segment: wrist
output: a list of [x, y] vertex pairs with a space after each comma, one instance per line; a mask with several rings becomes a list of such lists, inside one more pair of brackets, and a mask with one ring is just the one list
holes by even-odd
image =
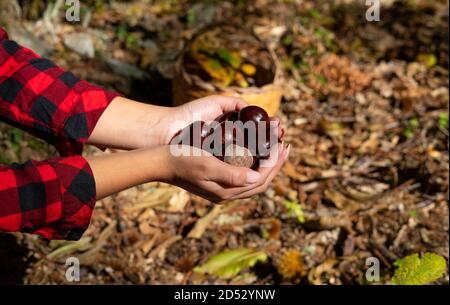
[[172, 131], [171, 127], [174, 119], [175, 112], [175, 108], [170, 107], [154, 106], [150, 106], [152, 107], [151, 111], [147, 111], [147, 115], [145, 119], [144, 130], [143, 142], [141, 147], [148, 147], [163, 146], [168, 145], [171, 138]]
[[149, 181], [169, 182], [173, 180], [175, 176], [175, 170], [174, 161], [171, 154], [169, 145], [162, 145], [157, 147], [149, 149], [150, 159], [147, 163], [149, 167], [149, 173], [152, 173]]

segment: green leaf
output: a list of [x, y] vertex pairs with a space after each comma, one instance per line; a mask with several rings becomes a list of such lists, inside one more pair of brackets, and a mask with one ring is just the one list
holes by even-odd
[[407, 127], [407, 129], [406, 127], [403, 133], [404, 136], [409, 139], [412, 138], [413, 134], [413, 130], [412, 132], [411, 128]]
[[407, 125], [404, 130], [403, 135], [407, 138], [409, 139], [410, 138], [414, 135], [414, 129], [418, 129], [416, 128], [420, 127], [420, 123], [418, 119], [416, 118], [412, 118], [408, 121]]
[[299, 203], [295, 201], [285, 200], [284, 203], [285, 209], [286, 207], [289, 216], [292, 217], [296, 217], [299, 223], [304, 223], [305, 221], [305, 219], [303, 211]]
[[322, 16], [319, 10], [312, 8], [314, 9], [311, 9], [307, 12], [309, 13], [312, 18], [313, 16], [313, 18], [318, 20], [322, 18]]
[[437, 63], [437, 57], [433, 54], [425, 53], [421, 53], [416, 56], [416, 61], [420, 62], [424, 64], [429, 68], [430, 68], [436, 65]]
[[439, 128], [444, 129], [448, 129], [449, 125], [449, 117], [447, 113], [440, 113], [438, 122]]
[[416, 118], [411, 118], [409, 121], [409, 126], [411, 126], [413, 128], [418, 128], [420, 125], [419, 120]]
[[288, 46], [292, 44], [293, 42], [293, 37], [291, 35], [287, 35], [283, 37], [281, 41], [284, 46]]
[[395, 261], [394, 264], [397, 268], [391, 282], [395, 285], [424, 285], [432, 282], [438, 279], [445, 273], [446, 267], [446, 261], [442, 256], [432, 253], [425, 253], [420, 260], [418, 253], [417, 253]]
[[325, 77], [319, 74], [315, 74], [314, 76], [318, 82], [322, 85], [326, 85], [328, 81], [327, 80]]
[[121, 40], [125, 40], [127, 35], [128, 35], [128, 33], [127, 29], [123, 26], [119, 26], [117, 30], [117, 37]]
[[186, 18], [188, 27], [192, 27], [196, 21], [197, 19], [196, 11], [191, 8], [187, 11], [187, 15]]
[[219, 48], [217, 52], [218, 56], [228, 64], [235, 69], [239, 68], [239, 67], [241, 64], [241, 60], [238, 52], [232, 52], [225, 48]]
[[241, 272], [243, 269], [252, 267], [259, 261], [265, 262], [268, 257], [266, 253], [262, 251], [246, 248], [238, 248], [240, 249], [226, 250], [213, 256], [204, 264], [194, 268], [194, 272], [215, 275], [224, 278], [229, 278], [234, 276]]
[[314, 32], [314, 36], [317, 38], [322, 38], [327, 36], [328, 34], [329, 36], [329, 32], [323, 29], [319, 28], [316, 28]]
[[417, 210], [412, 210], [408, 213], [410, 217], [415, 218], [417, 217]]

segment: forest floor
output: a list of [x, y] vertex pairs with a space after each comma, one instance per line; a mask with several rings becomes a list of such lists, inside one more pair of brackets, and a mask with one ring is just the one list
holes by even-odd
[[[395, 270], [395, 261], [411, 254], [431, 252], [444, 256], [448, 265], [449, 247], [448, 193], [449, 189], [448, 121], [449, 93], [448, 68], [448, 1], [394, 1], [382, 7], [380, 22], [368, 22], [365, 18], [366, 7], [354, 1], [121, 1], [90, 1], [82, 6], [82, 23], [71, 24], [65, 21], [63, 11], [55, 12], [43, 1], [28, 1], [17, 10], [16, 1], [1, 1], [12, 5], [0, 13], [0, 23], [8, 27], [12, 37], [82, 78], [120, 92], [130, 98], [170, 106], [172, 95], [173, 64], [186, 42], [201, 28], [222, 21], [250, 29], [276, 53], [282, 73], [283, 99], [279, 114], [286, 129], [286, 142], [292, 146], [289, 160], [266, 193], [248, 199], [217, 206], [175, 187], [152, 183], [127, 190], [98, 202], [89, 229], [79, 242], [48, 241], [36, 236], [18, 233], [0, 235], [0, 282], [36, 284], [65, 283], [66, 258], [74, 256], [81, 261], [81, 283], [122, 283], [183, 284], [198, 283], [268, 284], [289, 283], [320, 284], [366, 284], [366, 258], [378, 257], [381, 267], [381, 283], [390, 283]], [[29, 159], [42, 160], [57, 152], [49, 145], [3, 123], [0, 127], [0, 162], [23, 162]], [[203, 264], [213, 255], [228, 249], [247, 248], [262, 251], [269, 258], [228, 278], [194, 272], [194, 267]], [[436, 283], [449, 284], [448, 270]], [[88, 147], [85, 154], [100, 154], [96, 148]], [[80, 32], [87, 38], [77, 43]]]

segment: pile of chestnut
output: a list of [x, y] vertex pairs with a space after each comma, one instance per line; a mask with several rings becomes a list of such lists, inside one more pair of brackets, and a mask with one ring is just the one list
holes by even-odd
[[174, 135], [170, 143], [171, 145], [182, 144], [197, 147], [209, 152], [219, 159], [229, 164], [255, 169], [259, 167], [261, 160], [268, 159], [273, 145], [279, 143], [281, 136], [278, 131], [278, 124], [271, 124], [271, 120], [265, 110], [257, 106], [248, 106], [238, 111], [226, 112], [215, 119], [212, 123], [208, 124], [203, 121], [195, 121]]

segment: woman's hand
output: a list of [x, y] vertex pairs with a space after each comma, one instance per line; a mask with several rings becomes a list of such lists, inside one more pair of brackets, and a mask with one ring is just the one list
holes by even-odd
[[237, 98], [213, 95], [193, 101], [189, 103], [176, 107], [164, 107], [141, 103], [121, 97], [115, 98], [104, 112], [97, 123], [89, 139], [89, 143], [97, 146], [123, 149], [127, 150], [146, 147], [153, 147], [161, 145], [167, 145], [177, 131], [185, 127], [196, 120], [211, 121], [223, 113], [228, 111], [239, 110], [247, 105], [242, 100]]
[[[242, 167], [233, 166], [221, 161], [215, 157], [204, 151], [190, 146], [169, 146], [170, 172], [166, 182], [176, 185], [213, 202], [250, 197], [254, 195], [265, 191], [288, 157], [289, 148], [284, 148], [282, 144], [279, 144], [271, 150], [271, 158], [263, 162], [257, 171]], [[179, 149], [176, 154], [170, 149]]]
[[244, 198], [252, 196], [265, 191], [270, 183], [279, 171], [287, 158], [289, 150], [279, 144], [271, 151], [271, 157], [262, 164], [257, 171], [241, 167], [232, 166], [221, 161], [202, 150], [187, 146], [180, 146], [176, 147], [167, 145], [153, 148], [148, 148], [108, 155], [87, 157], [88, 161], [93, 172], [96, 183], [97, 197], [99, 199], [132, 186], [152, 181], [160, 181], [176, 185], [202, 197], [214, 202]]
[[238, 111], [248, 105], [242, 100], [243, 99], [218, 95], [213, 95], [195, 100], [177, 107], [172, 108], [170, 115], [170, 123], [166, 124], [163, 132], [164, 136], [164, 144], [168, 144], [175, 133], [195, 121], [204, 121], [208, 123], [211, 122], [223, 113], [233, 111]]

